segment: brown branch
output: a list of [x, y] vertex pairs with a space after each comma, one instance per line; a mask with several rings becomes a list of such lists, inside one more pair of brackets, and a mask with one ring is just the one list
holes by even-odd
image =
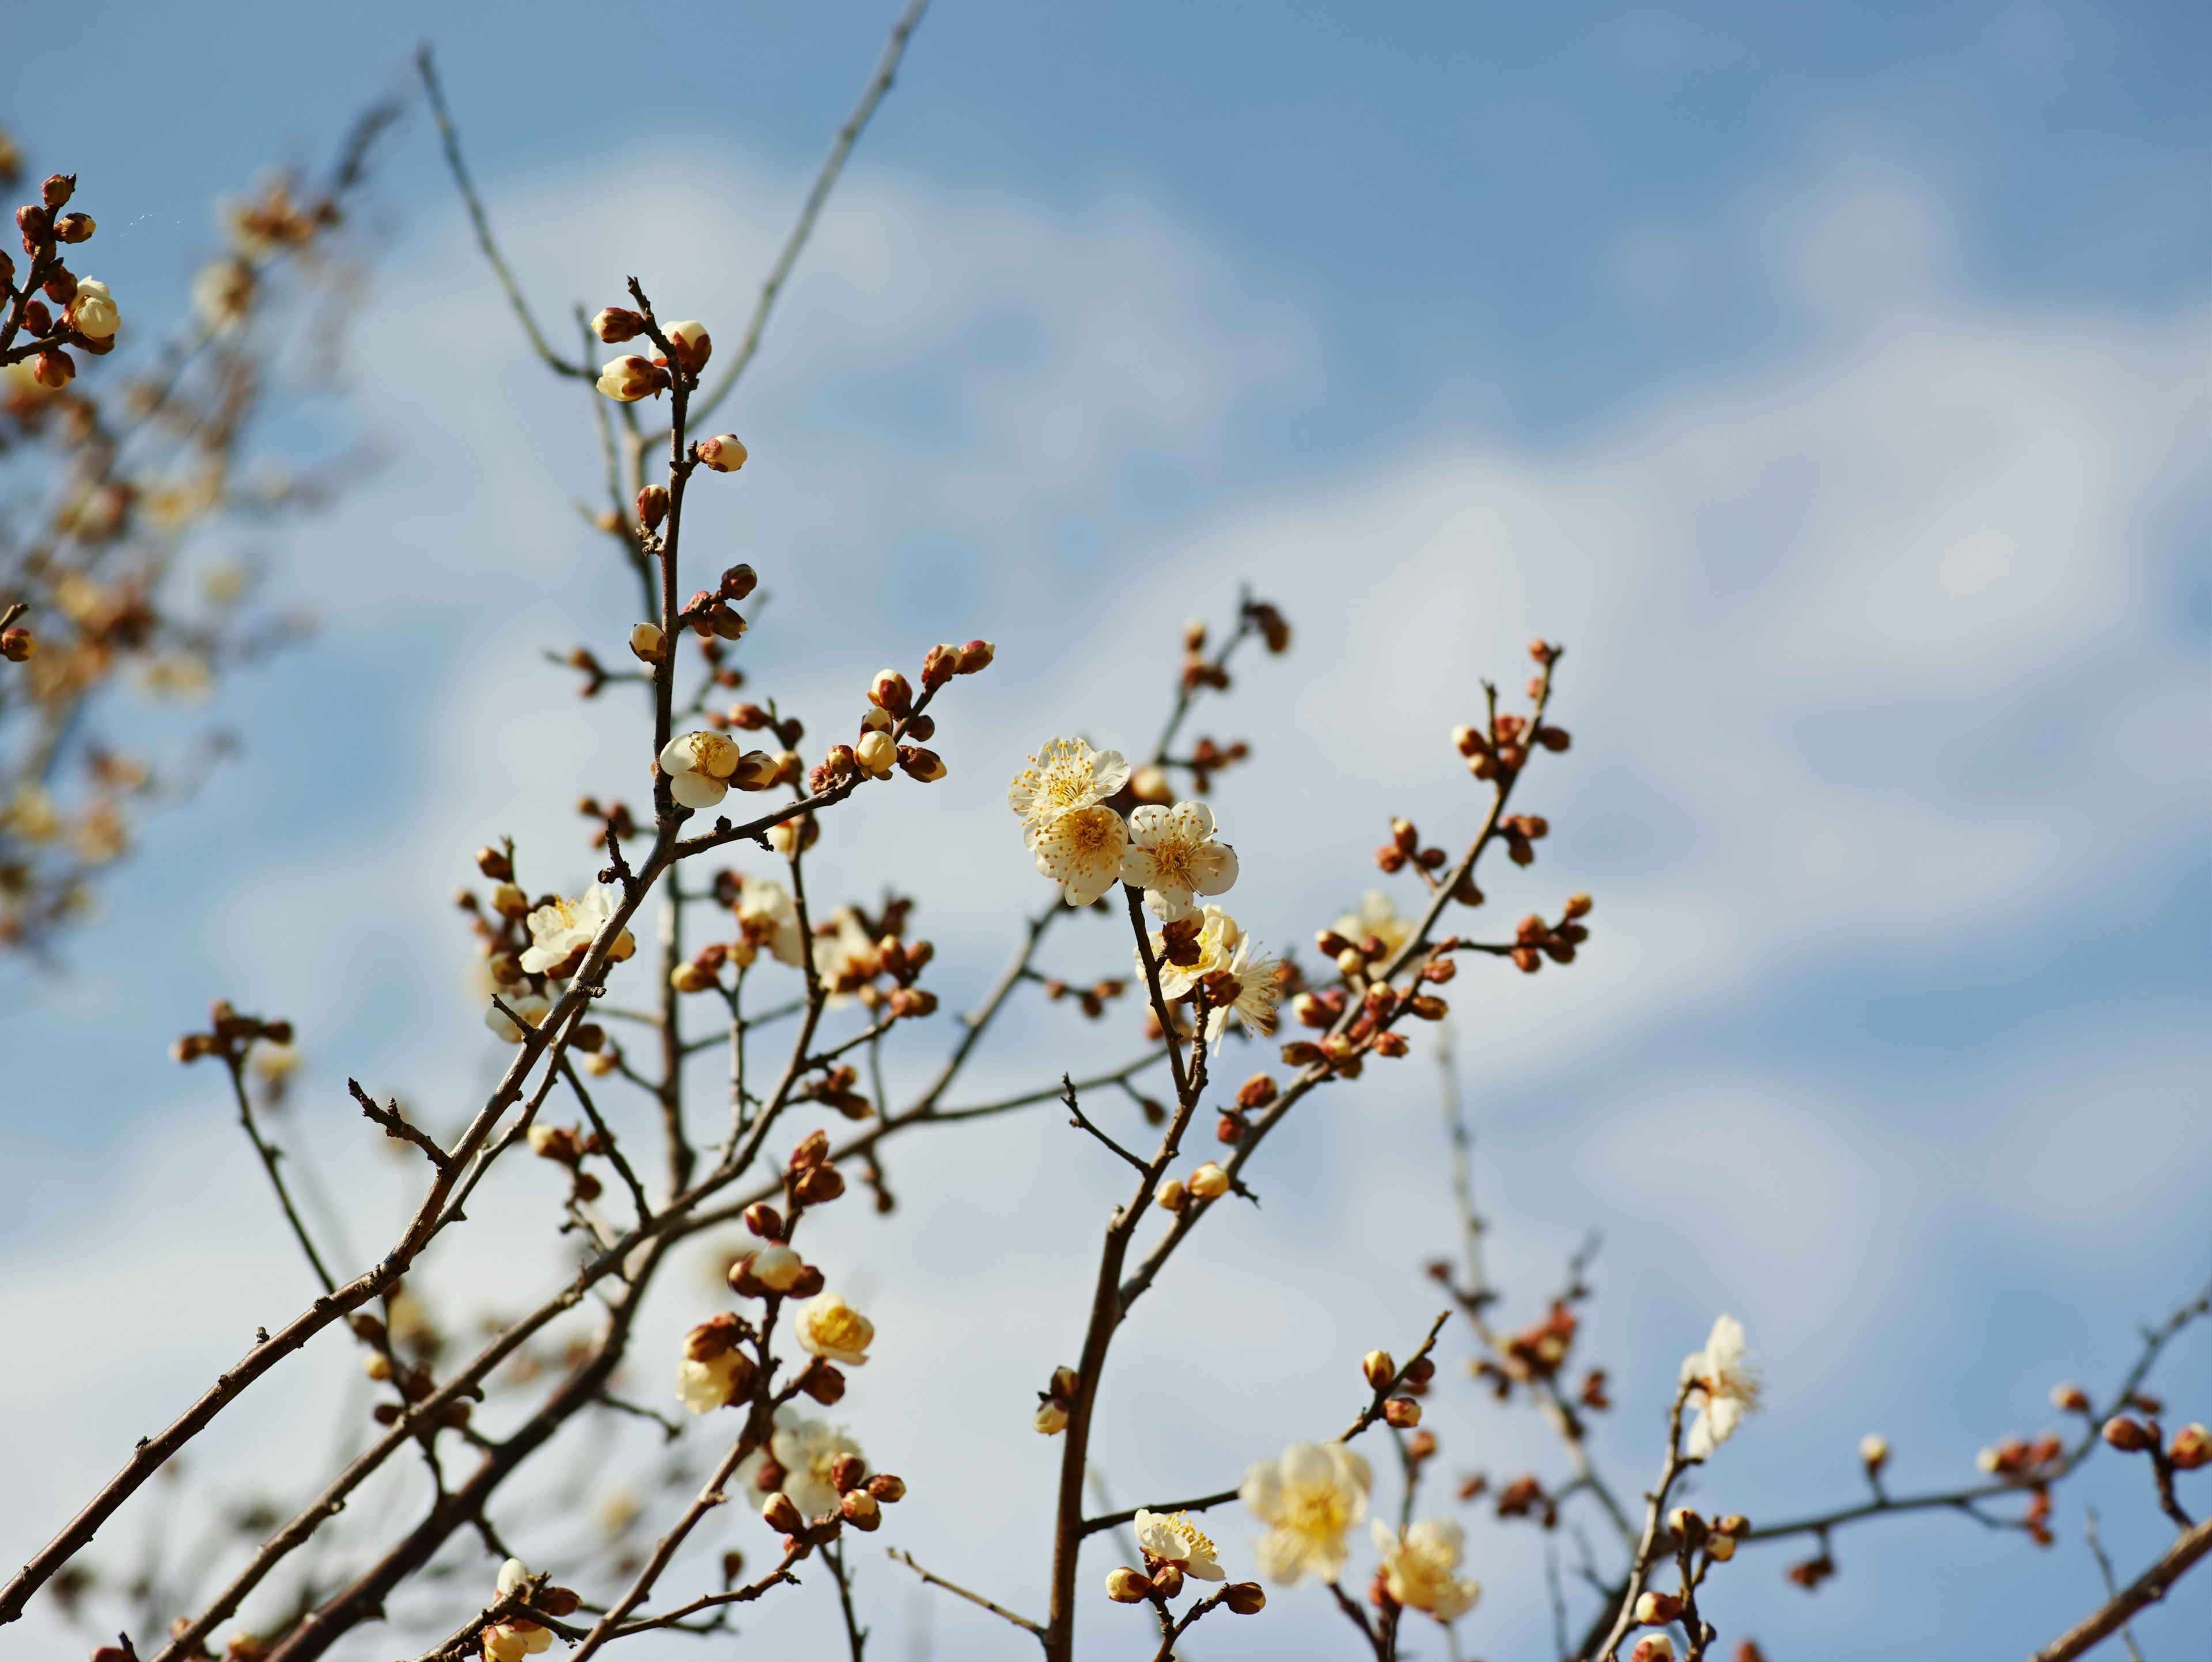
[[1651, 1568], [1659, 1556], [1666, 1503], [1673, 1486], [1686, 1469], [1700, 1463], [1686, 1458], [1681, 1451], [1682, 1415], [1695, 1381], [1688, 1381], [1677, 1388], [1668, 1414], [1669, 1446], [1658, 1485], [1648, 1496], [1645, 1521], [1627, 1580], [1606, 1637], [1589, 1653], [1595, 1662], [1614, 1662], [1619, 1646], [1634, 1623], [1634, 1608]]
[[348, 1088], [368, 1119], [382, 1127], [388, 1136], [414, 1144], [423, 1152], [438, 1171], [444, 1173], [453, 1164], [452, 1157], [426, 1132], [411, 1123], [398, 1111], [396, 1104], [388, 1109], [378, 1105], [356, 1081], [349, 1077]]
[[234, 1048], [222, 1056], [239, 1111], [240, 1123], [264, 1166], [288, 1223], [325, 1295], [335, 1293], [337, 1283], [316, 1248], [284, 1183], [280, 1166], [281, 1152], [263, 1137], [254, 1118], [244, 1077], [245, 1053]]
[[1209, 1495], [1141, 1507], [1086, 1519], [1081, 1527], [1085, 1535], [1118, 1527], [1133, 1522], [1139, 1512], [1182, 1513], [1202, 1511], [1240, 1499], [1242, 1488], [1234, 1488]]
[[1087, 1131], [1109, 1149], [1141, 1173], [1148, 1171], [1147, 1163], [1121, 1145], [1084, 1115], [1079, 1105], [1075, 1087], [1070, 1076], [1063, 1073], [1061, 1098], [1073, 1116], [1069, 1124]]
[[2029, 1662], [2068, 1662], [2084, 1654], [2148, 1605], [2160, 1601], [2179, 1578], [2212, 1550], [2212, 1518], [2183, 1533], [2163, 1556], [2137, 1580], [2049, 1645], [2034, 1653]]
[[1047, 1633], [1043, 1626], [1013, 1612], [989, 1599], [935, 1574], [921, 1565], [908, 1552], [891, 1547], [886, 1549], [889, 1556], [909, 1568], [927, 1584], [937, 1586], [990, 1611], [1042, 1640]]
[[1418, 1363], [1424, 1360], [1433, 1348], [1450, 1312], [1445, 1312], [1437, 1315], [1419, 1348], [1382, 1385], [1375, 1388], [1371, 1401], [1336, 1441], [1346, 1444], [1361, 1434], [1383, 1415], [1388, 1403]]

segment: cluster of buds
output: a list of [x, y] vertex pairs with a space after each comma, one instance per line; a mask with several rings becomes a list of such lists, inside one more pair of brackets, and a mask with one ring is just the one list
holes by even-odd
[[1078, 988], [1056, 978], [1048, 977], [1042, 982], [1045, 996], [1053, 1002], [1073, 997], [1087, 1018], [1097, 1020], [1103, 1015], [1107, 1003], [1123, 995], [1127, 988], [1127, 981], [1119, 978], [1102, 978], [1087, 988]]
[[1710, 1562], [1724, 1562], [1733, 1558], [1740, 1543], [1751, 1531], [1750, 1521], [1741, 1514], [1726, 1514], [1709, 1521], [1690, 1507], [1674, 1507], [1666, 1519], [1669, 1537], [1666, 1549], [1682, 1558], [1699, 1553]]
[[781, 717], [769, 709], [752, 702], [741, 702], [730, 707], [726, 714], [718, 718], [710, 715], [709, 721], [748, 732], [771, 731], [787, 752], [791, 779], [797, 779], [800, 762], [793, 748], [804, 738], [804, 726], [796, 717]]
[[[31, 263], [18, 289], [13, 259], [0, 253], [0, 302], [8, 307], [5, 320], [0, 323], [0, 351], [9, 363], [34, 355], [33, 375], [39, 385], [56, 391], [68, 385], [77, 371], [70, 347], [99, 356], [112, 350], [120, 317], [106, 283], [71, 273], [62, 258], [59, 247], [88, 240], [96, 228], [92, 217], [81, 212], [61, 213], [75, 191], [76, 176], [56, 174], [43, 181], [40, 201], [20, 205], [15, 214], [22, 247]], [[32, 338], [19, 347], [13, 344], [19, 332]]]
[[[769, 1495], [761, 1511], [763, 1520], [791, 1541], [809, 1547], [834, 1539], [846, 1524], [864, 1532], [872, 1532], [882, 1525], [881, 1507], [902, 1501], [908, 1489], [902, 1479], [890, 1473], [870, 1474], [861, 1456], [850, 1452], [839, 1455], [830, 1467], [830, 1482], [838, 1496], [837, 1510], [810, 1522], [781, 1489]], [[782, 1476], [780, 1468], [772, 1474], [780, 1482]]]
[[1054, 1370], [1047, 1389], [1038, 1391], [1038, 1405], [1032, 1420], [1036, 1430], [1045, 1435], [1054, 1435], [1066, 1428], [1077, 1399], [1080, 1383], [1079, 1374], [1070, 1367], [1060, 1367]]
[[[632, 402], [657, 394], [672, 386], [672, 371], [683, 376], [686, 386], [693, 386], [711, 356], [712, 341], [703, 325], [691, 320], [669, 324], [659, 332], [670, 347], [672, 355], [623, 355], [605, 364], [597, 382], [599, 392], [616, 401]], [[650, 334], [653, 326], [646, 315], [627, 308], [608, 307], [596, 314], [591, 326], [600, 341], [612, 345]], [[735, 435], [723, 435], [732, 445]], [[738, 463], [744, 459], [739, 445]], [[734, 471], [734, 466], [717, 470]]]
[[204, 1056], [217, 1056], [234, 1068], [240, 1064], [253, 1044], [261, 1042], [288, 1047], [295, 1037], [292, 1024], [287, 1020], [266, 1020], [237, 1013], [228, 1001], [217, 1001], [211, 1006], [210, 1031], [184, 1034], [171, 1047], [172, 1058], [180, 1063], [189, 1064]]
[[1509, 955], [1522, 973], [1534, 974], [1540, 970], [1546, 958], [1562, 965], [1573, 963], [1578, 947], [1589, 938], [1588, 928], [1579, 921], [1589, 914], [1594, 904], [1587, 893], [1571, 895], [1563, 908], [1561, 922], [1555, 926], [1548, 923], [1538, 914], [1528, 914], [1516, 927], [1516, 943]]
[[1365, 1354], [1361, 1361], [1362, 1375], [1378, 1398], [1392, 1390], [1401, 1390], [1407, 1394], [1393, 1396], [1382, 1403], [1383, 1419], [1393, 1429], [1409, 1430], [1419, 1425], [1423, 1413], [1418, 1397], [1425, 1394], [1435, 1373], [1434, 1364], [1425, 1355], [1418, 1357], [1405, 1368], [1402, 1376], [1389, 1352], [1376, 1348]]
[[1395, 874], [1411, 862], [1425, 873], [1441, 868], [1449, 858], [1445, 850], [1437, 847], [1421, 848], [1419, 831], [1411, 820], [1395, 817], [1391, 822], [1391, 840], [1376, 850], [1376, 863], [1384, 873]]
[[1977, 1456], [1977, 1467], [1984, 1473], [2007, 1481], [2026, 1483], [2045, 1478], [2064, 1458], [2064, 1446], [2057, 1434], [2045, 1432], [2032, 1441], [2009, 1437], [1981, 1450]]
[[1808, 1592], [1816, 1590], [1825, 1581], [1837, 1574], [1837, 1567], [1830, 1553], [1825, 1548], [1817, 1555], [1790, 1566], [1785, 1572], [1786, 1579]]
[[1200, 1164], [1183, 1179], [1169, 1179], [1158, 1192], [1155, 1203], [1171, 1213], [1181, 1213], [1194, 1201], [1209, 1202], [1219, 1198], [1238, 1186], [1224, 1168], [1216, 1162], [1209, 1161]]
[[1185, 624], [1182, 637], [1185, 656], [1181, 673], [1181, 685], [1187, 695], [1203, 687], [1225, 692], [1232, 684], [1224, 667], [1206, 657], [1208, 628], [1204, 619], [1194, 616]]
[[1241, 1144], [1250, 1128], [1247, 1115], [1266, 1109], [1278, 1099], [1280, 1091], [1273, 1077], [1263, 1072], [1251, 1075], [1238, 1089], [1233, 1107], [1218, 1116], [1216, 1129], [1217, 1141], [1232, 1146]]
[[860, 1121], [871, 1117], [875, 1111], [872, 1100], [855, 1088], [858, 1082], [858, 1069], [850, 1064], [837, 1064], [808, 1082], [798, 1094], [806, 1099], [818, 1101], [850, 1120]]
[[579, 813], [595, 823], [595, 828], [590, 840], [590, 846], [601, 849], [607, 845], [610, 835], [623, 842], [629, 841], [637, 835], [638, 827], [635, 816], [626, 804], [617, 800], [604, 804], [594, 796], [587, 794], [579, 798], [576, 805]]
[[[532, 1586], [544, 1578], [534, 1577], [521, 1561], [510, 1558], [501, 1566], [495, 1587], [501, 1601], [514, 1598], [531, 1611], [557, 1618], [573, 1615], [580, 1606], [580, 1597], [571, 1589], [551, 1586]], [[553, 1635], [546, 1626], [521, 1616], [511, 1616], [501, 1622], [487, 1625], [481, 1632], [482, 1654], [486, 1662], [520, 1662], [525, 1656], [543, 1653], [550, 1647]]]
[[[1238, 740], [1222, 746], [1210, 737], [1201, 736], [1194, 743], [1189, 757], [1173, 760], [1173, 764], [1188, 771], [1193, 794], [1202, 797], [1209, 793], [1214, 775], [1249, 758], [1250, 749], [1247, 741]], [[1134, 800], [1167, 805], [1177, 798], [1165, 769], [1150, 764], [1133, 776], [1128, 790]]]
[[1498, 1490], [1494, 1504], [1498, 1519], [1534, 1518], [1547, 1531], [1556, 1527], [1559, 1514], [1557, 1499], [1547, 1493], [1539, 1479], [1534, 1474], [1522, 1474]]
[[581, 1169], [584, 1158], [605, 1153], [605, 1146], [597, 1130], [586, 1132], [579, 1125], [564, 1127], [533, 1123], [527, 1135], [528, 1146], [535, 1155], [568, 1167], [571, 1175], [573, 1198], [584, 1203], [597, 1199], [603, 1190], [599, 1178]]
[[1517, 814], [1507, 817], [1499, 822], [1499, 833], [1507, 844], [1509, 858], [1516, 865], [1524, 868], [1532, 865], [1535, 857], [1533, 843], [1548, 836], [1548, 821], [1540, 815]]
[[[1115, 1603], [1132, 1604], [1152, 1602], [1164, 1605], [1183, 1592], [1188, 1578], [1182, 1564], [1175, 1561], [1158, 1559], [1147, 1551], [1145, 1571], [1121, 1565], [1109, 1572], [1105, 1582], [1108, 1597]], [[1256, 1581], [1225, 1584], [1218, 1596], [1221, 1604], [1236, 1615], [1255, 1615], [1266, 1607], [1266, 1590]]]

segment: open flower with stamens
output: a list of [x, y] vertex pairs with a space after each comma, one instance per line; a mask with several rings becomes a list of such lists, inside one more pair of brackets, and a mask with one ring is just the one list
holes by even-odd
[[876, 1333], [872, 1321], [850, 1306], [836, 1292], [823, 1292], [809, 1301], [796, 1315], [796, 1336], [799, 1344], [812, 1355], [844, 1366], [861, 1366], [868, 1361], [866, 1351]]
[[1292, 1443], [1278, 1460], [1256, 1462], [1250, 1467], [1239, 1495], [1248, 1509], [1271, 1526], [1254, 1545], [1262, 1572], [1278, 1583], [1292, 1584], [1307, 1574], [1332, 1583], [1341, 1575], [1347, 1555], [1346, 1535], [1365, 1518], [1372, 1471], [1362, 1456], [1340, 1444]]
[[1186, 801], [1167, 807], [1147, 805], [1133, 808], [1128, 821], [1128, 847], [1122, 859], [1121, 880], [1145, 890], [1145, 904], [1164, 922], [1175, 922], [1190, 914], [1195, 896], [1224, 893], [1235, 882], [1239, 869], [1233, 848], [1214, 840], [1215, 823], [1211, 808], [1203, 803]]
[[[533, 942], [520, 954], [520, 965], [526, 972], [563, 977], [573, 973], [592, 942], [618, 909], [621, 895], [611, 884], [597, 884], [574, 902], [557, 897], [529, 913], [526, 920]], [[634, 954], [636, 942], [626, 928], [612, 941], [607, 955], [609, 963], [623, 962]]]
[[812, 942], [816, 975], [827, 991], [827, 1002], [832, 1008], [849, 1004], [854, 995], [883, 972], [879, 946], [854, 908], [840, 906], [818, 929]]
[[1077, 907], [1091, 904], [1121, 881], [1128, 831], [1120, 815], [1109, 808], [1094, 806], [1071, 809], [1060, 813], [1038, 835], [1033, 845], [1035, 863], [1039, 872], [1061, 885], [1066, 904]]
[[1762, 1385], [1756, 1372], [1749, 1367], [1742, 1324], [1725, 1313], [1717, 1318], [1705, 1348], [1683, 1359], [1680, 1383], [1692, 1386], [1691, 1399], [1700, 1409], [1685, 1440], [1685, 1452], [1690, 1458], [1704, 1459], [1731, 1435], [1744, 1416], [1759, 1408]]
[[1139, 1508], [1133, 1521], [1136, 1541], [1151, 1562], [1176, 1564], [1186, 1575], [1200, 1580], [1216, 1581], [1225, 1580], [1225, 1573], [1217, 1561], [1214, 1544], [1182, 1513], [1165, 1514]]
[[1376, 1519], [1371, 1527], [1385, 1583], [1391, 1598], [1402, 1606], [1424, 1610], [1443, 1623], [1453, 1622], [1474, 1606], [1481, 1594], [1479, 1583], [1455, 1574], [1462, 1559], [1466, 1533], [1459, 1524], [1446, 1517], [1422, 1520], [1399, 1532]]
[[720, 802], [727, 793], [732, 777], [737, 771], [743, 754], [738, 746], [725, 735], [708, 730], [678, 735], [662, 749], [659, 759], [661, 771], [669, 777], [672, 795], [681, 806], [701, 810]]
[[[1168, 958], [1168, 941], [1163, 930], [1150, 931], [1151, 951], [1158, 972], [1162, 996], [1170, 1001], [1181, 998], [1204, 977], [1227, 969], [1244, 936], [1240, 926], [1221, 907], [1208, 905], [1203, 908], [1195, 941], [1196, 957], [1189, 964], [1176, 964]], [[1141, 984], [1144, 961], [1133, 947]], [[1188, 927], [1191, 920], [1188, 916], [1177, 922]]]
[[1266, 953], [1249, 935], [1242, 935], [1226, 965], [1201, 979], [1208, 1004], [1207, 1038], [1218, 1043], [1232, 1014], [1253, 1037], [1264, 1038], [1274, 1033], [1280, 994], [1280, 961]]
[[1007, 794], [1008, 806], [1022, 819], [1025, 846], [1035, 850], [1048, 828], [1065, 812], [1090, 808], [1119, 792], [1128, 780], [1129, 765], [1118, 751], [1095, 752], [1085, 740], [1054, 738], [1028, 758], [1028, 765], [1013, 780]]
[[837, 1461], [846, 1454], [860, 1455], [860, 1446], [846, 1428], [801, 1415], [790, 1403], [777, 1409], [769, 1452], [785, 1472], [782, 1489], [804, 1516], [811, 1519], [837, 1512], [840, 1495], [832, 1475]]

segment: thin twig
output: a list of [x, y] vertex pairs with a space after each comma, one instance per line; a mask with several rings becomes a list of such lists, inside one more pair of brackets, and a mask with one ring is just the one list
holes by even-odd
[[926, 1583], [940, 1588], [987, 1610], [1042, 1640], [1046, 1631], [1042, 1625], [1012, 1611], [988, 1598], [939, 1576], [919, 1564], [908, 1553], [895, 1547], [886, 1549], [889, 1556], [910, 1568]]
[[[2120, 1592], [2112, 1562], [2100, 1540], [2097, 1513], [2094, 1507], [2085, 1507], [2084, 1532], [2086, 1542], [2098, 1566], [2110, 1601], [2118, 1598]], [[2131, 1627], [2124, 1622], [2119, 1632], [2131, 1662], [2145, 1662], [2133, 1635]]]
[[2181, 1536], [2149, 1570], [2087, 1617], [2033, 1656], [2029, 1662], [2072, 1662], [2124, 1626], [2132, 1616], [2153, 1603], [2159, 1602], [2184, 1574], [2212, 1551], [2212, 1519], [2208, 1519]]
[[1068, 1075], [1063, 1073], [1061, 1083], [1061, 1098], [1072, 1114], [1071, 1124], [1084, 1129], [1139, 1172], [1147, 1172], [1148, 1163], [1128, 1150], [1084, 1115], [1079, 1105], [1075, 1085]]

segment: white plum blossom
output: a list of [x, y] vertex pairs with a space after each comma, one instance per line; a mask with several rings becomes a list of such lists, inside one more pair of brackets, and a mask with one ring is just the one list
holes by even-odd
[[778, 961], [796, 967], [805, 961], [805, 938], [792, 896], [780, 882], [742, 874], [739, 879], [739, 896], [733, 911], [749, 947], [765, 947]]
[[1384, 961], [1389, 961], [1415, 934], [1415, 922], [1399, 915], [1389, 895], [1381, 889], [1367, 890], [1357, 910], [1340, 915], [1334, 927], [1334, 932], [1357, 945], [1370, 934], [1379, 939], [1384, 946]]
[[119, 314], [106, 283], [90, 278], [79, 278], [76, 295], [70, 306], [69, 317], [78, 332], [90, 338], [100, 339], [112, 337], [119, 326]]
[[[1165, 934], [1156, 929], [1150, 934], [1151, 952], [1158, 970], [1162, 995], [1170, 1001], [1183, 997], [1200, 979], [1228, 967], [1244, 937], [1240, 926], [1221, 908], [1209, 904], [1202, 910], [1200, 928], [1196, 938], [1197, 957], [1190, 965], [1176, 965], [1167, 960]], [[1143, 976], [1143, 959], [1133, 949], [1140, 983]]]
[[1231, 1015], [1255, 1038], [1267, 1038], [1275, 1032], [1280, 993], [1280, 961], [1265, 953], [1249, 935], [1241, 936], [1229, 961], [1208, 983], [1207, 1038], [1218, 1044]]
[[812, 1298], [798, 1313], [795, 1324], [797, 1342], [810, 1353], [830, 1361], [851, 1366], [865, 1365], [875, 1330], [872, 1321], [848, 1305], [839, 1294], [826, 1291]]
[[846, 1428], [802, 1416], [788, 1403], [776, 1410], [776, 1428], [770, 1440], [770, 1454], [785, 1472], [781, 1490], [802, 1514], [811, 1519], [838, 1511], [840, 1497], [831, 1474], [837, 1460], [845, 1454], [860, 1455], [860, 1446]]
[[1225, 1580], [1225, 1573], [1218, 1562], [1214, 1543], [1182, 1513], [1168, 1514], [1139, 1508], [1133, 1521], [1136, 1542], [1148, 1556], [1161, 1562], [1176, 1564], [1187, 1576], [1200, 1580], [1217, 1581]]
[[681, 806], [699, 810], [721, 802], [743, 756], [739, 746], [725, 735], [707, 730], [675, 736], [661, 751], [659, 759], [662, 773], [669, 777], [672, 795]]
[[1463, 1554], [1465, 1534], [1460, 1524], [1445, 1517], [1416, 1521], [1401, 1533], [1376, 1519], [1370, 1525], [1390, 1598], [1404, 1607], [1422, 1610], [1441, 1622], [1452, 1622], [1473, 1607], [1481, 1595], [1479, 1583], [1455, 1574]]
[[1090, 808], [1118, 793], [1128, 781], [1129, 764], [1118, 751], [1095, 752], [1085, 740], [1054, 738], [1028, 760], [1028, 765], [1011, 784], [1006, 801], [1024, 824], [1024, 846], [1036, 850], [1047, 829], [1064, 813]]
[[1271, 1527], [1254, 1545], [1261, 1572], [1278, 1583], [1292, 1584], [1307, 1574], [1333, 1583], [1341, 1575], [1347, 1557], [1346, 1535], [1365, 1518], [1372, 1472], [1364, 1458], [1341, 1444], [1292, 1443], [1278, 1460], [1258, 1461], [1250, 1467], [1239, 1494], [1246, 1507]]
[[1214, 839], [1215, 820], [1210, 807], [1202, 802], [1184, 801], [1169, 807], [1150, 805], [1135, 807], [1128, 817], [1128, 847], [1121, 861], [1121, 880], [1145, 891], [1145, 904], [1164, 922], [1178, 921], [1190, 914], [1195, 896], [1215, 896], [1229, 890], [1239, 873], [1234, 849]]
[[1127, 829], [1118, 813], [1095, 805], [1061, 812], [1039, 835], [1033, 846], [1037, 871], [1061, 885], [1067, 905], [1078, 907], [1091, 904], [1121, 881], [1124, 854], [1127, 845]]
[[[533, 941], [518, 958], [522, 970], [533, 974], [557, 973], [562, 966], [580, 957], [619, 908], [621, 895], [611, 884], [597, 884], [574, 902], [558, 897], [529, 913], [526, 920]], [[634, 954], [636, 943], [627, 928], [617, 934], [608, 953], [608, 962], [622, 962]]]
[[1690, 1397], [1700, 1409], [1684, 1441], [1688, 1458], [1703, 1460], [1731, 1435], [1745, 1415], [1758, 1409], [1762, 1387], [1758, 1375], [1749, 1366], [1743, 1325], [1734, 1318], [1724, 1313], [1717, 1318], [1705, 1348], [1683, 1359], [1679, 1383], [1692, 1388]]

